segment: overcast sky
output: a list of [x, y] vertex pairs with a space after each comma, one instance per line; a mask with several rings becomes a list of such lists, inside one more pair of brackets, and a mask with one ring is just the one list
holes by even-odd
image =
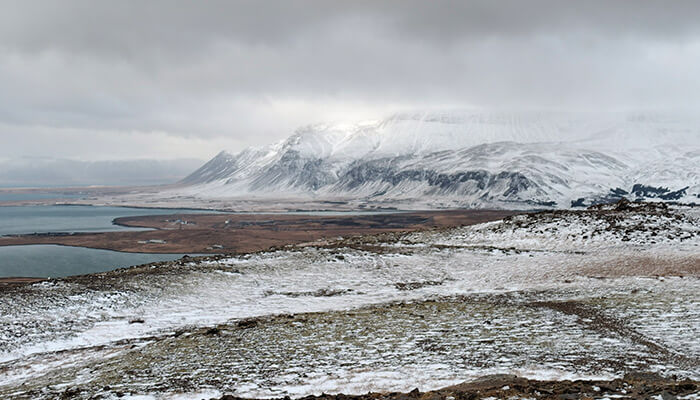
[[0, 160], [37, 155], [88, 160], [143, 158], [209, 158], [222, 149], [235, 151], [287, 137], [299, 125], [322, 121], [373, 119], [403, 109], [476, 107], [497, 108], [616, 109], [700, 108], [700, 1], [491, 1], [378, 1], [172, 1], [52, 1], [0, 1]]

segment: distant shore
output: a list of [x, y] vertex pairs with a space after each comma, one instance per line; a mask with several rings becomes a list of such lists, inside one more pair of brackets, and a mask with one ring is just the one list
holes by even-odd
[[0, 287], [4, 286], [13, 285], [20, 285], [40, 282], [46, 280], [45, 278], [23, 277], [2, 277], [0, 280]]
[[517, 213], [517, 211], [489, 210], [448, 210], [440, 211], [404, 212], [398, 213], [324, 216], [300, 214], [183, 214], [125, 217], [114, 219], [117, 225], [152, 229], [145, 231], [129, 231], [86, 233], [43, 233], [16, 235], [0, 237], [0, 246], [50, 244], [139, 253], [194, 253], [209, 254], [254, 252], [276, 247], [313, 241], [325, 238], [344, 237], [387, 232], [414, 231], [435, 228], [446, 228], [498, 220]]

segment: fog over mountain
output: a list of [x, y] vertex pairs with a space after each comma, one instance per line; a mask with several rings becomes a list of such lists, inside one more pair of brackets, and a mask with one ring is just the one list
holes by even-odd
[[203, 161], [195, 159], [160, 160], [126, 160], [104, 161], [80, 161], [64, 159], [42, 158], [22, 158], [24, 159], [0, 160], [0, 187], [44, 187], [102, 185], [112, 186], [117, 185], [155, 185], [172, 183], [187, 175]]
[[0, 15], [0, 158], [49, 157], [87, 160], [209, 158], [225, 147], [235, 152], [286, 138], [298, 126], [327, 121], [354, 121], [383, 118], [395, 112], [469, 107], [522, 110], [696, 110], [700, 105], [700, 24], [696, 23], [700, 8], [698, 1], [605, 1], [567, 2], [547, 0], [524, 1], [424, 1], [420, 0], [346, 1], [303, 0], [299, 1], [138, 1], [98, 2], [82, 0], [51, 2], [6, 0]]

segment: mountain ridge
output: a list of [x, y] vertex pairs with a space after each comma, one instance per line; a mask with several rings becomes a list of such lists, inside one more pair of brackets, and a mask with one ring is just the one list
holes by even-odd
[[[223, 151], [181, 182], [187, 194], [207, 198], [221, 198], [255, 196], [297, 196], [315, 198], [343, 198], [384, 202], [417, 200], [431, 207], [505, 207], [522, 206], [567, 207], [592, 204], [624, 198], [695, 202], [700, 195], [698, 168], [700, 164], [700, 125], [690, 118], [635, 114], [513, 113], [466, 112], [397, 114], [381, 121], [353, 124], [320, 124], [303, 127], [286, 139], [267, 146], [246, 149], [236, 154]], [[655, 189], [639, 190], [640, 186]]]

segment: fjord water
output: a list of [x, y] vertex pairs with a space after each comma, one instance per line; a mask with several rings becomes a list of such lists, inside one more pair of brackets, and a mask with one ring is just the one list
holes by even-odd
[[[112, 251], [50, 245], [28, 245], [22, 246], [0, 247], [0, 277], [22, 276], [27, 277], [57, 277], [106, 271], [122, 267], [158, 261], [177, 259], [182, 254], [158, 254], [124, 253]], [[160, 215], [213, 212], [181, 209], [159, 209], [85, 206], [10, 206], [0, 208], [0, 235], [36, 233], [45, 232], [92, 232], [139, 229], [119, 226], [112, 223], [114, 218], [127, 216], [150, 215]]]
[[164, 254], [126, 253], [106, 250], [50, 245], [28, 245], [18, 246], [0, 247], [0, 277], [32, 277], [51, 278], [102, 272], [128, 266], [144, 264], [152, 262], [172, 260], [180, 258], [182, 254]]
[[120, 217], [146, 215], [190, 214], [206, 212], [210, 214], [214, 211], [207, 211], [176, 209], [160, 209], [90, 206], [76, 206], [59, 205], [55, 206], [16, 206], [0, 207], [0, 235], [37, 233], [48, 232], [91, 232], [125, 230], [131, 230], [135, 229], [112, 224], [113, 219]]

